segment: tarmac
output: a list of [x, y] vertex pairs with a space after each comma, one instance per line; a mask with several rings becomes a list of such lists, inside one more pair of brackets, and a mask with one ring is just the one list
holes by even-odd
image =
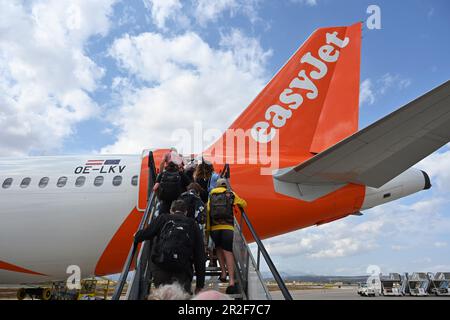
[[[420, 297], [416, 296], [380, 296], [370, 297], [360, 296], [357, 292], [357, 287], [344, 287], [342, 288], [318, 289], [290, 290], [290, 292], [294, 300], [450, 300], [450, 296], [438, 296], [432, 295]], [[284, 299], [280, 291], [271, 291], [272, 296], [274, 300]]]
[[[344, 286], [340, 288], [317, 288], [313, 289], [307, 288], [299, 290], [290, 290], [291, 295], [293, 296], [294, 300], [443, 300], [450, 301], [450, 296], [439, 296], [431, 295], [419, 297], [406, 295], [404, 296], [383, 296], [367, 297], [358, 295], [357, 291], [357, 287], [353, 286], [349, 287]], [[4, 287], [0, 289], [0, 300], [16, 300], [16, 288], [6, 288]], [[280, 291], [270, 291], [271, 295], [274, 300], [282, 300], [284, 299]]]

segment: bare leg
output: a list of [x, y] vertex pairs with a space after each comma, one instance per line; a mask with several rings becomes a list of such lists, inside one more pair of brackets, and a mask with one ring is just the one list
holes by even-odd
[[232, 252], [226, 251], [222, 249], [221, 250], [222, 252], [225, 257], [227, 269], [228, 269], [229, 279], [229, 284], [230, 286], [234, 286], [235, 285], [234, 272], [234, 257]]
[[214, 249], [208, 249], [209, 257], [210, 258], [209, 267], [217, 267], [217, 255], [215, 247]]
[[225, 251], [221, 248], [216, 248], [217, 257], [219, 261], [219, 263], [221, 270], [221, 277], [224, 278], [226, 277], [227, 273], [227, 266], [226, 259], [224, 253]]

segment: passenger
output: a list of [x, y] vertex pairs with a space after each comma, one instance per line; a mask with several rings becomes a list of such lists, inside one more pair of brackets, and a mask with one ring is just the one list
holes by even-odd
[[184, 290], [177, 281], [173, 283], [167, 285], [163, 285], [157, 288], [152, 291], [148, 298], [148, 300], [187, 300], [191, 298], [191, 295]]
[[198, 164], [197, 160], [195, 159], [193, 155], [191, 155], [191, 158], [184, 168], [184, 172], [190, 181], [190, 182], [194, 182], [194, 180], [193, 175]]
[[194, 271], [196, 276], [196, 288], [195, 293], [199, 293], [204, 286], [205, 278], [205, 250], [203, 242], [203, 238], [197, 223], [191, 219], [186, 217], [187, 209], [183, 201], [177, 200], [172, 203], [170, 215], [159, 215], [147, 228], [136, 233], [135, 238], [136, 244], [145, 240], [153, 240], [151, 256], [151, 268], [155, 287], [173, 283], [178, 281], [187, 293], [192, 294], [191, 287]]
[[167, 166], [164, 171], [157, 176], [155, 185], [153, 189], [157, 194], [158, 198], [160, 201], [159, 214], [164, 214], [169, 213], [172, 202], [178, 198], [186, 189], [189, 183], [189, 181], [185, 175], [181, 171], [180, 173], [178, 166], [174, 162], [170, 162]]
[[214, 170], [213, 164], [208, 161], [204, 160], [199, 164], [198, 164], [196, 169], [193, 175], [194, 181], [202, 187], [204, 191], [200, 195], [202, 201], [206, 203], [208, 200], [208, 195], [211, 190], [215, 188], [217, 180], [220, 177]]
[[190, 183], [187, 188], [187, 191], [180, 195], [179, 199], [184, 201], [187, 207], [187, 216], [193, 219], [200, 225], [205, 224], [206, 219], [205, 207], [205, 203], [200, 199], [199, 195], [202, 190], [201, 186], [197, 183]]
[[[201, 198], [204, 203], [208, 202], [209, 193], [216, 185], [217, 180], [219, 176], [214, 170], [212, 163], [202, 158], [202, 162], [198, 164], [193, 176], [194, 177], [194, 181], [198, 183], [203, 189], [200, 195]], [[212, 240], [207, 236], [205, 240], [208, 249], [209, 259], [210, 261], [208, 267], [217, 267], [217, 255]]]
[[180, 155], [175, 147], [171, 147], [169, 152], [164, 155], [162, 160], [160, 164], [160, 173], [164, 171], [169, 164], [171, 162], [172, 162], [177, 165], [180, 170], [184, 167], [184, 164], [182, 156]]
[[221, 282], [226, 282], [227, 270], [229, 277], [229, 286], [226, 291], [227, 294], [233, 294], [238, 293], [238, 289], [235, 284], [234, 273], [233, 239], [234, 233], [234, 215], [233, 210], [235, 205], [245, 208], [247, 204], [246, 201], [240, 198], [234, 192], [227, 190], [227, 184], [225, 179], [220, 178], [217, 182], [217, 187], [212, 190], [210, 194], [210, 198], [207, 205], [207, 230], [209, 231], [216, 248], [221, 270], [221, 274], [219, 278]]

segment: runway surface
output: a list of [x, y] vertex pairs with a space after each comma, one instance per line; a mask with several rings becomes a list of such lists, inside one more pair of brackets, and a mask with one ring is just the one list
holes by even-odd
[[[295, 300], [425, 300], [435, 299], [442, 300], [450, 300], [450, 296], [427, 296], [423, 297], [407, 296], [398, 297], [392, 296], [388, 296], [364, 297], [357, 295], [357, 287], [347, 287], [343, 288], [319, 289], [292, 290], [290, 292]], [[272, 291], [271, 293], [274, 299], [278, 300], [283, 298], [280, 291]]]

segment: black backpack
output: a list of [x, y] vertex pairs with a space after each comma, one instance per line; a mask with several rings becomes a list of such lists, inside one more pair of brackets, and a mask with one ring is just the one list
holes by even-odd
[[181, 192], [181, 177], [178, 171], [164, 171], [162, 174], [161, 181], [159, 187], [158, 194], [160, 200], [168, 201], [172, 201], [177, 199]]
[[160, 267], [173, 272], [182, 272], [189, 268], [192, 263], [193, 249], [193, 240], [188, 232], [191, 228], [189, 219], [185, 217], [175, 217], [170, 219], [165, 223], [160, 232], [154, 253], [152, 256], [152, 261]]
[[189, 191], [182, 193], [179, 198], [179, 200], [183, 200], [185, 203], [187, 207], [187, 212], [186, 216], [193, 219], [199, 223], [201, 224], [204, 223], [204, 204], [202, 200], [194, 193], [190, 191]]
[[210, 216], [213, 221], [222, 220], [232, 223], [234, 218], [233, 211], [234, 195], [231, 191], [226, 191], [222, 193], [214, 193], [210, 195]]

